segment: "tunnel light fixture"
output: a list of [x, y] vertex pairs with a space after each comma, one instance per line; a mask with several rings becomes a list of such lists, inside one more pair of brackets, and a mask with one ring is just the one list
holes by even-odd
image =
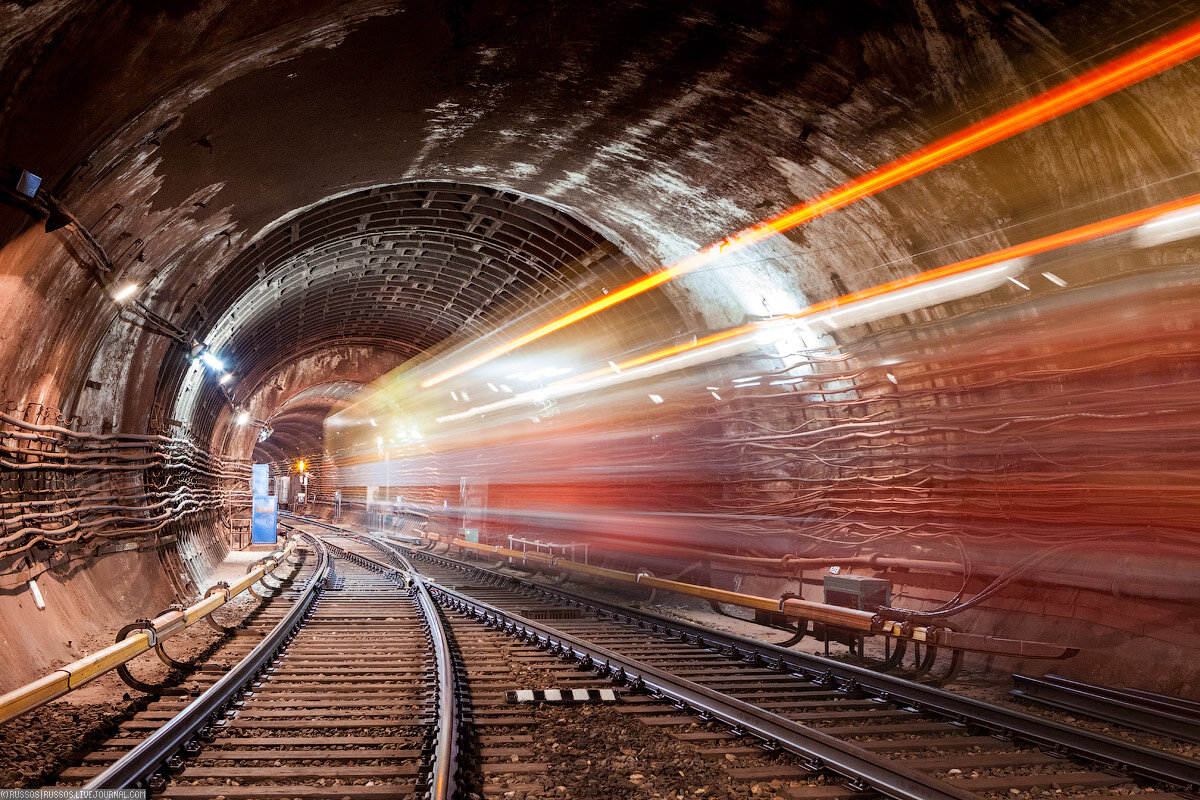
[[223, 385], [228, 383], [232, 378], [232, 374], [228, 372], [223, 372], [218, 380], [218, 383]]
[[1017, 286], [1026, 291], [1030, 291], [1030, 287], [1016, 278], [1012, 276], [1008, 276], [1008, 280]]
[[710, 391], [710, 394], [717, 400], [722, 400], [721, 396], [715, 391]]
[[655, 404], [662, 404], [664, 401], [663, 397], [657, 394], [649, 394], [650, 400]]
[[894, 385], [898, 385], [898, 380], [893, 373], [889, 372], [885, 373], [888, 380]]
[[210, 351], [206, 349], [199, 354], [200, 360], [207, 366], [217, 372], [225, 372], [225, 367], [224, 363], [220, 358]]
[[51, 209], [45, 223], [45, 232], [51, 233], [68, 227], [76, 223], [76, 219], [71, 213], [59, 208], [55, 207]]
[[41, 177], [32, 173], [27, 170], [22, 169], [18, 177], [15, 188], [17, 192], [26, 197], [31, 199], [35, 198], [42, 181]]
[[249, 411], [244, 409], [241, 409], [237, 411], [235, 418], [238, 425], [245, 425], [249, 423], [251, 419]]
[[608, 362], [609, 367], [613, 370], [614, 373], [620, 373], [621, 371], [620, 367], [614, 361], [610, 360]]
[[131, 298], [138, 291], [139, 287], [137, 283], [129, 283], [113, 292], [112, 297], [114, 302], [120, 303]]
[[1049, 89], [879, 167], [708, 246], [685, 259], [629, 283], [544, 324], [420, 382], [420, 387], [425, 389], [473, 369], [593, 315], [707, 265], [721, 257], [746, 248], [1013, 137], [1190, 60], [1200, 54], [1200, 20], [1194, 20], [1177, 29]]
[[498, 392], [500, 391], [496, 385], [492, 383], [488, 382], [487, 385], [493, 392]]
[[45, 610], [46, 606], [43, 596], [35, 580], [29, 580], [28, 585], [36, 606], [40, 610]]
[[369, 418], [369, 422], [372, 427], [378, 427], [376, 420], [373, 418]]
[[1055, 274], [1050, 272], [1042, 272], [1043, 277], [1060, 287], [1067, 287], [1067, 282]]

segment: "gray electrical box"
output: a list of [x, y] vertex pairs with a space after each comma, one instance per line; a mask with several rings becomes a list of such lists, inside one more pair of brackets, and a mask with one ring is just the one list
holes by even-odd
[[824, 579], [824, 602], [830, 605], [861, 610], [872, 610], [877, 607], [890, 605], [890, 581], [886, 579], [852, 575], [835, 575], [825, 574]]

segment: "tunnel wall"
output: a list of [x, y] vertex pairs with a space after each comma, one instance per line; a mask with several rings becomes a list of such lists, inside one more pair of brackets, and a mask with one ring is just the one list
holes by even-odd
[[[230, 277], [225, 269], [295, 213], [370, 187], [420, 181], [473, 183], [543, 201], [587, 223], [646, 271], [912, 149], [1104, 57], [1115, 30], [1131, 45], [1176, 20], [1172, 3], [1023, 4], [873, 3], [815, 8], [765, 4], [609, 4], [581, 9], [485, 3], [397, 7], [386, 3], [186, 3], [173, 7], [62, 1], [4, 8], [14, 14], [2, 35], [0, 149], [11, 166], [30, 168], [101, 244], [113, 266], [104, 280], [137, 280], [147, 307], [198, 332], [230, 309], [205, 302]], [[1200, 151], [1200, 134], [1187, 110], [1199, 70], [1190, 63], [1115, 97], [774, 240], [755, 257], [679, 281], [662, 291], [673, 309], [699, 331], [771, 314], [1179, 194], [1194, 182], [1191, 155]], [[43, 234], [40, 220], [3, 206], [0, 266], [10, 307], [0, 320], [0, 389], [7, 404], [56, 407], [94, 432], [155, 433], [177, 400], [164, 377], [187, 368], [187, 346], [144, 330], [115, 307], [89, 275], [94, 259], [70, 230]], [[218, 457], [242, 458], [254, 444], [231, 427], [232, 408], [207, 403], [203, 429], [189, 432]], [[883, 398], [895, 419], [915, 421], [927, 401], [917, 393]], [[871, 330], [904, 329], [930, 320], [919, 312]], [[884, 379], [877, 369], [855, 392], [871, 395]], [[942, 311], [949, 316], [975, 310], [969, 299]], [[1092, 502], [1104, 487], [1082, 486], [1080, 502]], [[920, 386], [925, 364], [900, 377]], [[1195, 253], [1175, 251], [1170, 258], [1194, 264]], [[261, 398], [262, 382], [238, 395]], [[929, 376], [939, 390], [956, 379]], [[263, 376], [275, 365], [250, 363]]]

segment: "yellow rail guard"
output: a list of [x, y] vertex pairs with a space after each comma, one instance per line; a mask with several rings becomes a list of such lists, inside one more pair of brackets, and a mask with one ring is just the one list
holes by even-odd
[[907, 625], [882, 619], [875, 613], [794, 598], [774, 599], [654, 577], [646, 572], [632, 573], [589, 565], [537, 552], [522, 552], [498, 546], [484, 545], [457, 538], [449, 538], [436, 534], [422, 534], [424, 540], [492, 556], [516, 560], [526, 564], [534, 563], [559, 570], [583, 574], [702, 598], [744, 607], [780, 613], [789, 618], [810, 620], [850, 630], [898, 638], [961, 650], [1024, 658], [1061, 659], [1076, 655], [1078, 649], [1053, 643], [1008, 639], [952, 630], [948, 628]]
[[296, 550], [297, 542], [291, 538], [284, 547], [271, 553], [228, 590], [210, 591], [208, 596], [182, 611], [169, 611], [149, 622], [146, 629], [131, 633], [127, 638], [14, 690], [0, 696], [0, 725], [62, 696], [87, 682], [152, 649], [156, 643], [204, 618], [271, 572]]

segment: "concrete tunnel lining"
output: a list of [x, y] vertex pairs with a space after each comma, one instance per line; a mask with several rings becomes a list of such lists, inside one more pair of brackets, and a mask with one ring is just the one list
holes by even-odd
[[[650, 270], [1004, 104], [1105, 53], [1113, 30], [1135, 43], [1179, 14], [1172, 4], [1107, 2], [962, 8], [954, 4], [870, 4], [857, 8], [613, 3], [589, 9], [532, 6], [512, 20], [500, 6], [438, 12], [425, 4], [399, 10], [386, 3], [303, 4], [197, 3], [173, 13], [63, 1], [14, 9], [0, 79], [12, 98], [0, 113], [0, 150], [11, 164], [37, 170], [111, 253], [121, 279], [141, 282], [152, 308], [218, 345], [238, 373], [233, 396], [265, 419], [331, 372], [365, 384], [452, 335], [483, 334], [491, 317], [559, 295], [579, 299], [591, 275], [585, 254], [599, 250], [626, 277]], [[654, 307], [692, 329], [713, 330], [1059, 229], [1072, 219], [1110, 214], [1193, 190], [1200, 133], [1181, 108], [1198, 78], [1195, 64], [1186, 64], [1127, 92], [782, 237], [734, 268], [708, 271], [666, 287]], [[133, 433], [169, 428], [175, 418], [220, 455], [244, 459], [255, 443], [229, 426], [230, 412], [219, 391], [190, 367], [181, 348], [124, 322], [55, 238], [39, 233], [22, 213], [0, 207], [4, 273], [13, 311], [0, 323], [3, 398], [12, 407], [35, 403], [81, 418], [82, 428]], [[381, 197], [423, 191], [455, 203], [441, 228], [376, 209]], [[897, 339], [936, 330], [937, 318], [918, 312], [870, 331]], [[545, 230], [574, 247], [552, 256], [525, 236], [505, 237], [504, 227]], [[1136, 275], [1150, 257], [1104, 254], [1103, 270]], [[492, 203], [498, 227], [472, 237], [466, 213]], [[285, 429], [281, 460], [316, 441], [303, 428]], [[1171, 630], [1169, 646], [1185, 654], [1195, 643]], [[1022, 627], [997, 611], [985, 624]], [[417, 296], [384, 292], [403, 280]], [[1162, 259], [1195, 261], [1182, 246]], [[1070, 600], [1046, 602], [1070, 619]], [[504, 287], [514, 268], [524, 292]], [[975, 311], [967, 300], [944, 315]], [[42, 651], [64, 652], [48, 635]], [[150, 594], [174, 592], [164, 579]]]

